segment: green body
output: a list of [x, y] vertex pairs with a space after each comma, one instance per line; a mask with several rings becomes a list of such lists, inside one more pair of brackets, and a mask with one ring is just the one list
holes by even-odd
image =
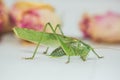
[[[57, 42], [57, 38], [56, 38], [54, 33], [39, 32], [38, 31], [30, 30], [29, 30], [25, 28], [20, 28], [16, 27], [12, 29], [14, 30], [14, 31], [17, 36], [18, 37], [24, 40], [26, 40], [37, 44], [40, 40], [41, 36], [43, 36], [42, 40], [41, 41], [42, 46], [43, 45], [50, 46], [56, 46], [54, 47], [59, 46], [60, 46], [58, 40]], [[66, 42], [64, 43], [68, 43], [74, 40], [73, 38], [60, 35], [61, 34], [57, 34], [57, 36], [58, 36]]]
[[[71, 42], [68, 44], [74, 52], [75, 53], [70, 54], [70, 56], [79, 56], [83, 59], [81, 60], [86, 60], [86, 58], [88, 54], [91, 49], [92, 48], [87, 45], [83, 45], [80, 41], [73, 41], [75, 42]], [[66, 55], [64, 51], [61, 47], [59, 47], [55, 49], [50, 55], [50, 56], [54, 57], [58, 57], [65, 56]]]
[[[40, 44], [42, 44], [48, 46], [57, 46], [59, 47], [55, 49], [50, 55], [50, 56], [55, 57], [61, 57], [65, 55], [68, 56], [68, 60], [67, 62], [71, 61], [70, 60], [70, 56], [80, 56], [83, 61], [85, 61], [88, 54], [90, 50], [99, 58], [101, 58], [94, 50], [92, 47], [78, 39], [77, 39], [70, 37], [64, 36], [64, 35], [59, 26], [60, 25], [56, 26], [55, 31], [53, 28], [51, 24], [49, 23], [47, 23], [43, 31], [44, 32], [40, 32], [32, 30], [22, 28], [18, 28], [16, 27], [13, 29], [16, 35], [20, 38], [28, 41], [33, 42], [37, 44], [36, 48], [32, 57], [28, 58], [25, 59], [33, 59], [35, 55]], [[45, 32], [47, 25], [50, 27], [53, 32], [54, 33], [47, 33]], [[57, 27], [60, 29], [61, 33], [61, 35], [56, 33]]]

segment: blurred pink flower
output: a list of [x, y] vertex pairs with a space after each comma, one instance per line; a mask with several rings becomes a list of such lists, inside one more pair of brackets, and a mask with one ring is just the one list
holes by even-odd
[[[35, 30], [40, 31], [42, 31], [46, 23], [50, 22], [53, 26], [57, 26], [55, 25], [60, 24], [60, 20], [58, 16], [57, 16], [53, 10], [51, 10], [52, 7], [47, 4], [41, 4], [40, 3], [41, 7], [38, 5], [37, 6], [33, 3], [29, 3], [23, 2], [21, 3], [16, 3], [11, 10], [10, 13], [11, 20], [14, 25], [21, 28], [26, 28]], [[43, 5], [44, 5], [46, 6], [44, 7]], [[30, 8], [28, 7], [29, 5], [30, 7]], [[15, 5], [18, 4], [20, 5]], [[49, 33], [49, 30], [48, 31]]]
[[2, 27], [3, 27], [1, 18], [0, 21], [0, 33], [2, 31]]
[[90, 16], [87, 14], [86, 16], [85, 14], [81, 22], [80, 23], [80, 28], [82, 31], [85, 37], [88, 37], [94, 40], [94, 41], [98, 41], [113, 42], [120, 42], [120, 14], [112, 12], [107, 12], [106, 14], [98, 15]]
[[2, 30], [4, 21], [3, 23], [3, 18], [4, 12], [3, 14], [4, 10], [4, 7], [2, 3], [0, 3], [0, 33]]
[[17, 23], [18, 26], [23, 28], [27, 28], [36, 30], [41, 31], [44, 25], [41, 23], [40, 18], [41, 15], [40, 15], [38, 10], [28, 10], [28, 11], [24, 13], [22, 19], [21, 18], [20, 22]]
[[11, 28], [13, 27], [10, 26], [8, 13], [6, 8], [3, 2], [1, 0], [0, 3], [0, 33], [11, 31], [12, 29]]

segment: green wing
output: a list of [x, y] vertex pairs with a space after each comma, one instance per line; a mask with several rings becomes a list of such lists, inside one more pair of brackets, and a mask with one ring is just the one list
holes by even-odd
[[54, 50], [52, 52], [49, 56], [54, 57], [61, 57], [65, 55], [66, 55], [62, 48], [60, 47], [59, 47]]
[[[58, 46], [58, 42], [55, 35], [53, 34], [55, 33], [49, 33], [36, 31], [30, 29], [22, 28], [14, 27], [13, 30], [14, 32], [17, 36], [18, 37], [24, 40], [26, 40], [34, 43], [38, 43], [40, 39], [40, 37], [42, 34], [43, 33], [43, 37], [41, 43], [42, 44], [50, 46]], [[61, 36], [63, 35], [58, 34], [56, 35], [63, 39], [64, 37], [65, 42], [69, 42], [71, 38], [72, 37]]]

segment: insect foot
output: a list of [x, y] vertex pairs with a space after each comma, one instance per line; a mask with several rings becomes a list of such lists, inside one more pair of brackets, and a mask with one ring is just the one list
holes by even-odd
[[35, 58], [31, 57], [28, 57], [23, 59], [27, 60], [33, 60]]
[[43, 54], [47, 54], [49, 47], [47, 47], [46, 51], [43, 52]]

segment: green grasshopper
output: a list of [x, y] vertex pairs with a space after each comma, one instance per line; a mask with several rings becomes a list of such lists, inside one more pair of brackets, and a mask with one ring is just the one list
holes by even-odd
[[[15, 33], [19, 38], [32, 42], [37, 44], [37, 45], [33, 54], [32, 57], [26, 58], [24, 59], [33, 59], [35, 56], [37, 52], [38, 48], [40, 44], [46, 45], [50, 47], [51, 46], [56, 46], [58, 47], [54, 50], [52, 52], [49, 56], [56, 57], [68, 56], [67, 64], [68, 63], [70, 62], [70, 56], [80, 56], [83, 61], [85, 61], [90, 50], [99, 58], [103, 58], [97, 54], [91, 46], [78, 39], [66, 36], [64, 34], [61, 29], [59, 23], [54, 30], [53, 26], [49, 23], [48, 22], [45, 26], [43, 31], [41, 32], [36, 31], [28, 29], [15, 27], [14, 29], [13, 29]], [[53, 33], [49, 33], [45, 32], [47, 27], [50, 27]], [[59, 29], [61, 33], [62, 34], [57, 34], [56, 31], [58, 29], [59, 27]], [[48, 50], [48, 47], [45, 52], [46, 54]]]

